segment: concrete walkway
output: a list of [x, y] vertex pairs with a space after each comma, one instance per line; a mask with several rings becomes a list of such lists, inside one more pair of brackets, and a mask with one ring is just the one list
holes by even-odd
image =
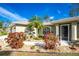
[[62, 46], [69, 46], [68, 42], [64, 40], [62, 40], [60, 41], [61, 45]]
[[24, 41], [24, 44], [27, 45], [35, 45], [40, 46], [44, 46], [46, 44], [42, 41], [43, 42], [37, 41]]
[[5, 38], [7, 38], [7, 35], [2, 35], [4, 36], [0, 36], [0, 40], [4, 41]]
[[1, 45], [3, 49], [7, 44], [5, 41], [5, 38], [7, 38], [7, 35], [2, 35], [4, 36], [0, 36], [0, 47]]

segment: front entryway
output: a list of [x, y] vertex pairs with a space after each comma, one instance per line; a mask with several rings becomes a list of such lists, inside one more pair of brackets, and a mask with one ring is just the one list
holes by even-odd
[[70, 37], [70, 24], [63, 24], [65, 25], [60, 25], [60, 39], [62, 40], [69, 41]]

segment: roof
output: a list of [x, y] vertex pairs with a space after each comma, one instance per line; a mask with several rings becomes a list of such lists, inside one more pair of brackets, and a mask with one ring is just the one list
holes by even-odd
[[[43, 22], [44, 25], [50, 25], [63, 23], [76, 22], [74, 21], [79, 22], [79, 16], [75, 16], [77, 17], [71, 17], [62, 19], [56, 20], [49, 22]], [[18, 24], [23, 25], [27, 25], [31, 22], [25, 21], [16, 21], [18, 22], [13, 22], [13, 24]]]
[[[11, 23], [14, 25], [16, 24], [17, 26], [17, 24], [20, 25], [27, 25], [31, 22], [25, 21], [19, 21]], [[51, 22], [43, 22], [44, 25], [52, 25]]]
[[27, 25], [31, 22], [25, 21], [15, 21], [17, 22], [13, 22], [13, 24], [18, 24], [23, 25]]
[[52, 25], [52, 23], [50, 22], [43, 22], [43, 25]]
[[52, 24], [56, 24], [63, 23], [75, 22], [75, 21], [78, 22], [79, 22], [79, 16], [75, 16], [77, 17], [72, 17], [61, 19], [53, 21], [52, 20]]

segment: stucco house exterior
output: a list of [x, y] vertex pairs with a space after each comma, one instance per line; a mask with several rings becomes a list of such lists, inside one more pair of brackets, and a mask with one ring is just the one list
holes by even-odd
[[[43, 35], [45, 31], [51, 31], [52, 32], [53, 31], [56, 36], [58, 36], [60, 40], [65, 40], [69, 42], [69, 41], [73, 41], [73, 40], [79, 40], [79, 16], [76, 17], [69, 17], [69, 18], [59, 19], [59, 20], [55, 20], [51, 22], [44, 22], [43, 25], [45, 25], [45, 26], [49, 26], [49, 28], [46, 28], [46, 29], [41, 29], [38, 31], [40, 35]], [[14, 22], [12, 24], [13, 27], [11, 28], [11, 32], [12, 30], [15, 29], [14, 31], [16, 32], [25, 32], [26, 29], [28, 25], [30, 23], [26, 21], [21, 21], [21, 22]], [[40, 31], [40, 32], [39, 31]], [[35, 34], [36, 34], [36, 33]], [[40, 33], [41, 33], [41, 34]]]

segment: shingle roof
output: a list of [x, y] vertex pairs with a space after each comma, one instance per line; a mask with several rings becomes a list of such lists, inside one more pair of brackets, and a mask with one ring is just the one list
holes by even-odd
[[75, 21], [79, 22], [79, 16], [75, 16], [77, 17], [72, 17], [61, 19], [53, 21], [52, 20], [52, 24], [63, 23], [74, 22]]
[[[79, 21], [79, 16], [75, 16], [77, 17], [71, 17], [62, 19], [56, 20], [54, 20], [50, 22], [43, 22], [44, 25], [50, 25], [62, 23], [66, 23], [70, 22]], [[18, 24], [27, 25], [31, 22], [25, 21], [16, 21], [18, 22], [13, 22], [13, 24]]]

